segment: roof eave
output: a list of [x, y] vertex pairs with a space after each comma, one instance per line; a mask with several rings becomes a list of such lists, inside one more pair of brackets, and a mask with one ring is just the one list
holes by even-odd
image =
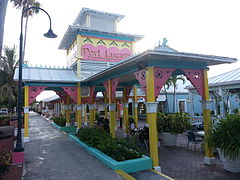
[[205, 60], [206, 61], [208, 66], [213, 65], [221, 64], [226, 63], [233, 63], [237, 62], [237, 59], [235, 58], [231, 58], [218, 56], [204, 55], [189, 53], [173, 52], [161, 52], [151, 51], [148, 53], [156, 55], [160, 55], [172, 57], [189, 58], [201, 60]]
[[144, 52], [132, 57], [126, 61], [127, 60], [124, 60], [121, 62], [117, 64], [102, 71], [82, 81], [83, 82], [85, 83], [89, 81], [93, 81], [93, 80], [97, 78], [95, 77], [101, 78], [98, 76], [103, 76], [103, 75], [108, 73], [108, 72], [113, 70], [119, 68], [123, 67], [124, 65], [132, 63], [135, 59], [139, 59], [139, 62], [141, 58], [147, 55], [148, 51], [146, 51]]
[[134, 39], [134, 42], [136, 42], [142, 39], [145, 36], [140, 35], [136, 35], [120, 33], [116, 32], [104, 31], [92, 28], [86, 27], [81, 27], [78, 25], [69, 25], [69, 26], [62, 39], [58, 48], [59, 49], [63, 50], [67, 50], [69, 45], [69, 43], [65, 42], [69, 40], [69, 39], [73, 39], [73, 37], [76, 33], [76, 32], [80, 31], [93, 32], [106, 34], [111, 35], [117, 35], [121, 37], [129, 37]]

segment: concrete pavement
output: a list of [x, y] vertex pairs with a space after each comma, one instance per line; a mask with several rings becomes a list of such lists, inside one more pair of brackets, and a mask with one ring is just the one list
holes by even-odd
[[55, 129], [42, 117], [34, 113], [30, 113], [29, 126], [29, 130], [30, 142], [25, 144], [26, 172], [24, 176], [24, 180], [49, 180], [53, 179], [62, 180], [118, 180], [124, 179], [120, 176], [99, 161], [95, 158], [90, 155], [84, 150], [82, 149], [67, 136]]

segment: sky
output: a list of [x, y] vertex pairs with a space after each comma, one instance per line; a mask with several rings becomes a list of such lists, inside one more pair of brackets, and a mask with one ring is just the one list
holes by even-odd
[[[161, 42], [165, 36], [168, 40], [167, 45], [180, 52], [194, 53], [230, 57], [240, 59], [239, 43], [240, 41], [240, 25], [239, 21], [240, 13], [239, 8], [240, 2], [237, 0], [151, 0], [144, 1], [134, 0], [123, 0], [119, 1], [109, 0], [69, 0], [65, 1], [55, 0], [39, 0], [42, 6], [50, 15], [52, 19], [52, 30], [59, 36], [55, 39], [44, 38], [43, 34], [47, 32], [49, 28], [49, 21], [47, 16], [42, 11], [29, 20], [27, 36], [27, 42], [25, 60], [34, 65], [61, 66], [66, 66], [66, 51], [57, 49], [61, 40], [69, 25], [71, 25], [82, 8], [84, 7], [107, 12], [121, 14], [126, 16], [118, 23], [117, 30], [119, 32], [143, 35], [143, 39], [136, 43], [135, 48], [135, 52], [142, 52], [148, 49], [152, 49]], [[4, 35], [4, 45], [11, 47], [15, 44], [19, 49], [20, 19], [20, 10], [13, 7], [9, 1], [6, 15]], [[239, 63], [219, 65], [210, 67], [208, 75], [211, 77], [240, 67], [240, 62]]]

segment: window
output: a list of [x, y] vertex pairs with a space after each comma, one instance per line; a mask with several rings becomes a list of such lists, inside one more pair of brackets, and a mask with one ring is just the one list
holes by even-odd
[[180, 99], [182, 100], [178, 100], [178, 112], [182, 113], [187, 112], [187, 109], [186, 104], [187, 100], [185, 99]]

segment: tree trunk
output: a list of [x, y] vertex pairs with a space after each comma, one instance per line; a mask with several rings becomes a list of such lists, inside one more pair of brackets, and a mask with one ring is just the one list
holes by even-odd
[[165, 95], [166, 101], [166, 112], [169, 113], [169, 109], [168, 100], [168, 96], [165, 85], [164, 86]]
[[[26, 41], [26, 39], [27, 35], [26, 37], [27, 33], [28, 21], [29, 16], [27, 15], [25, 24], [25, 28], [24, 41], [23, 47], [22, 58], [24, 61], [25, 55]], [[23, 61], [23, 63], [24, 63], [24, 62]]]
[[173, 102], [173, 113], [175, 113], [176, 99], [176, 87], [174, 85], [174, 89]]
[[6, 12], [8, 1], [9, 0], [0, 0], [0, 59], [2, 56], [2, 50], [3, 42], [4, 28], [5, 18]]

